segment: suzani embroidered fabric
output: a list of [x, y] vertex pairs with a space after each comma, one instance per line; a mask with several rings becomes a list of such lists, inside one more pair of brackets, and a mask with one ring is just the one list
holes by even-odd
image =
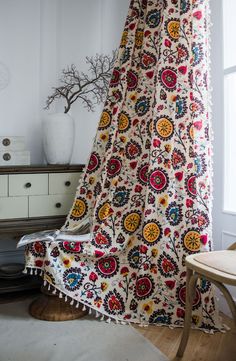
[[[209, 25], [207, 0], [132, 0], [130, 6], [107, 99], [102, 113], [90, 158], [77, 191], [73, 206], [68, 216], [63, 231], [73, 230], [85, 219], [89, 218], [92, 229], [91, 241], [85, 242], [70, 241], [36, 242], [29, 244], [26, 251], [26, 269], [42, 269], [46, 281], [65, 295], [113, 319], [124, 321], [179, 326], [183, 325], [186, 288], [185, 256], [196, 252], [209, 251], [212, 247], [211, 222], [211, 174], [212, 170], [211, 127], [209, 116]], [[196, 327], [211, 330], [219, 329], [220, 325], [211, 286], [208, 281], [203, 280], [198, 284], [193, 304], [193, 323]]]

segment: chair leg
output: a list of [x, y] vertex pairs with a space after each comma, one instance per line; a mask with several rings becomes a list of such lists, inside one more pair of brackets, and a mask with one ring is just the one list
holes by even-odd
[[198, 275], [191, 270], [187, 268], [186, 290], [186, 301], [185, 312], [184, 327], [180, 344], [177, 353], [177, 357], [182, 357], [184, 353], [188, 341], [191, 325], [192, 307], [193, 299], [195, 294], [195, 290], [198, 277]]

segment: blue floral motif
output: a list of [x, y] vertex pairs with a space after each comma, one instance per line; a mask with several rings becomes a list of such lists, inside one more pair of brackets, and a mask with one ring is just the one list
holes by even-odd
[[149, 99], [144, 96], [145, 97], [142, 97], [138, 99], [136, 104], [135, 106], [135, 110], [138, 115], [141, 116], [145, 115], [148, 111], [150, 107], [150, 103]]
[[140, 259], [140, 257], [139, 246], [134, 247], [130, 252], [129, 251], [128, 258], [130, 266], [136, 269], [139, 267]]
[[181, 0], [180, 3], [180, 13], [181, 15], [184, 14], [189, 11], [190, 7], [189, 2], [188, 0]]
[[205, 160], [203, 156], [198, 156], [194, 159], [196, 174], [198, 176], [200, 176], [204, 174], [206, 170], [206, 165]]
[[64, 284], [66, 289], [70, 291], [74, 291], [79, 288], [84, 278], [80, 268], [74, 268], [76, 267], [68, 269], [64, 272], [63, 277]]
[[194, 66], [198, 65], [202, 60], [203, 58], [203, 53], [202, 46], [201, 44], [193, 43], [192, 46], [192, 52], [194, 60], [193, 65]]
[[170, 224], [174, 226], [178, 225], [181, 221], [183, 217], [182, 212], [181, 206], [176, 203], [177, 202], [171, 202], [166, 211], [166, 216]]
[[176, 101], [176, 117], [177, 119], [181, 118], [186, 114], [187, 108], [187, 103], [186, 98], [178, 98]]
[[157, 310], [159, 311], [155, 311], [150, 317], [149, 322], [152, 323], [167, 324], [167, 325], [171, 324], [171, 315], [172, 317], [173, 313], [167, 313], [163, 310]]
[[129, 200], [129, 191], [124, 187], [118, 187], [115, 192], [114, 194], [113, 201], [113, 205], [116, 207], [121, 207], [125, 205]]
[[147, 15], [146, 21], [148, 26], [151, 28], [155, 28], [156, 27], [160, 24], [161, 18], [161, 11], [159, 10], [154, 10], [150, 11]]

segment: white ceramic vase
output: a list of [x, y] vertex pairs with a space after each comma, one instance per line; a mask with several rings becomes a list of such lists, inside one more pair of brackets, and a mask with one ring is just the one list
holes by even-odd
[[48, 164], [68, 164], [70, 163], [73, 150], [74, 142], [75, 127], [73, 118], [69, 114], [61, 113], [57, 113], [53, 114], [49, 114], [44, 117], [42, 126], [43, 130], [43, 145], [45, 157]]

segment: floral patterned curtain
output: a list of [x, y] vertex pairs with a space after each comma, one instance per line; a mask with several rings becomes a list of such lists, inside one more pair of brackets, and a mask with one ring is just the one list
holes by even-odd
[[[209, 251], [212, 247], [211, 222], [211, 188], [212, 158], [209, 87], [209, 13], [207, 0], [132, 0], [130, 6], [108, 94], [89, 161], [77, 191], [73, 206], [67, 218], [60, 241], [48, 243], [34, 241], [27, 249], [26, 269], [38, 269], [43, 271], [44, 279], [67, 297], [118, 321], [129, 321], [139, 323], [154, 323], [176, 326], [183, 325], [186, 287], [185, 257], [196, 252]], [[220, 326], [210, 282], [203, 280], [198, 283], [193, 306], [193, 322], [197, 328], [217, 330]], [[76, 242], [76, 228], [88, 218], [91, 224], [93, 237], [87, 242]], [[62, 238], [68, 231], [74, 231], [74, 243]]]

